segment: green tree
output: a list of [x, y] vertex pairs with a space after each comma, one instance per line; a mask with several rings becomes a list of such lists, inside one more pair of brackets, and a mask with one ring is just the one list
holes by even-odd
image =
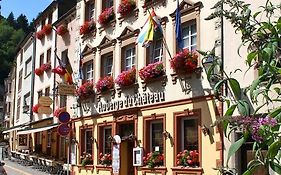
[[[264, 167], [268, 174], [269, 167], [274, 171], [281, 175], [280, 157], [281, 143], [280, 131], [281, 119], [281, 108], [280, 103], [281, 87], [281, 18], [280, 16], [281, 4], [275, 5], [268, 0], [265, 3], [258, 12], [252, 12], [250, 4], [246, 4], [244, 1], [232, 0], [221, 0], [212, 8], [216, 10], [206, 20], [211, 20], [215, 18], [224, 18], [231, 22], [237, 33], [241, 34], [241, 46], [248, 46], [248, 52], [245, 58], [245, 62], [249, 68], [259, 69], [259, 77], [253, 81], [250, 86], [242, 89], [238, 81], [222, 69], [221, 62], [221, 58], [215, 55], [213, 51], [206, 52], [198, 51], [206, 58], [213, 58], [213, 64], [207, 71], [209, 81], [216, 79], [218, 80], [214, 88], [214, 92], [219, 100], [225, 103], [227, 107], [225, 114], [218, 120], [216, 124], [222, 124], [226, 137], [231, 133], [238, 130], [243, 132], [241, 137], [234, 143], [230, 147], [228, 151], [228, 159], [235, 154], [246, 140], [250, 138], [254, 139], [253, 150], [256, 156], [248, 164], [248, 170], [242, 175], [247, 175], [254, 174], [257, 167]], [[227, 165], [219, 171], [225, 174], [229, 167]], [[230, 96], [225, 95], [221, 89], [226, 89], [230, 92]], [[233, 117], [235, 110], [239, 113], [241, 117]], [[262, 149], [267, 149], [266, 155], [262, 154]], [[214, 70], [218, 70], [219, 74], [214, 74]]]
[[7, 20], [8, 24], [14, 28], [16, 27], [16, 24], [13, 12], [11, 12], [8, 16], [6, 20]]
[[22, 14], [17, 18], [16, 23], [16, 29], [21, 29], [26, 33], [30, 32], [29, 31], [29, 26], [27, 18], [25, 15]]

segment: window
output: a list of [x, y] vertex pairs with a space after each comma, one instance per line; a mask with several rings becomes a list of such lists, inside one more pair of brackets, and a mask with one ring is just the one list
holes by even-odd
[[103, 0], [103, 9], [102, 7], [103, 10], [107, 8], [113, 7], [114, 3], [114, 1], [112, 0]]
[[93, 150], [93, 145], [92, 147], [93, 139], [92, 128], [86, 128], [88, 129], [83, 129], [82, 132], [82, 153], [91, 154], [92, 156]]
[[196, 22], [194, 21], [190, 21], [192, 22], [187, 22], [187, 24], [183, 25], [182, 29], [182, 33], [184, 45], [184, 48], [188, 48], [190, 50], [195, 50], [197, 45], [197, 35]]
[[85, 20], [89, 21], [94, 20], [95, 14], [95, 2], [93, 1], [89, 1], [89, 3], [88, 1], [86, 5], [85, 16]]
[[31, 73], [32, 69], [32, 61], [31, 63], [32, 57], [30, 57], [25, 63], [25, 76], [26, 76]]
[[51, 145], [52, 135], [52, 131], [50, 130], [48, 130], [47, 133], [47, 147], [49, 147], [50, 149]]
[[[24, 95], [24, 100], [23, 103], [24, 101], [23, 105], [31, 105], [30, 104], [31, 101], [30, 96], [30, 92]], [[29, 106], [29, 107], [30, 107], [31, 106]], [[29, 112], [29, 109], [28, 110]]]
[[111, 143], [109, 139], [108, 138], [112, 135], [112, 131], [111, 127], [107, 127], [103, 129], [103, 136], [104, 134], [103, 143], [104, 147], [103, 148], [103, 153], [111, 153]]
[[135, 50], [135, 46], [127, 46], [129, 47], [125, 47], [124, 50], [124, 55], [123, 70], [128, 70], [132, 69], [133, 66], [135, 66], [135, 59], [136, 55]]
[[52, 24], [52, 14], [49, 14], [48, 19], [48, 24]]
[[156, 122], [151, 122], [150, 125], [150, 150], [152, 151], [156, 151], [163, 152], [163, 122], [161, 121], [154, 121]]
[[93, 79], [93, 72], [94, 74], [93, 67], [93, 61], [91, 61], [93, 60], [89, 61], [85, 63], [84, 63], [83, 67], [84, 73], [84, 79], [88, 81], [92, 81]]
[[41, 28], [42, 30], [45, 24], [45, 19], [42, 19], [41, 24]]
[[23, 70], [20, 70], [19, 74], [18, 85], [18, 90], [19, 92], [22, 88], [22, 76]]
[[102, 77], [108, 76], [112, 75], [113, 59], [113, 56], [111, 52], [110, 54], [104, 55], [102, 59]]
[[47, 57], [46, 60], [47, 58], [46, 62], [48, 63], [51, 63], [51, 48], [47, 50]]
[[35, 135], [35, 152], [37, 153], [41, 153], [42, 151], [42, 132], [36, 132]]
[[27, 146], [27, 134], [21, 134], [23, 135], [19, 135], [19, 146]]
[[157, 40], [156, 40], [152, 42], [149, 48], [149, 55], [148, 59], [149, 58], [148, 62], [150, 63], [154, 63], [157, 62], [162, 61], [163, 55], [163, 42], [162, 38]]
[[44, 54], [42, 54], [40, 56], [40, 60], [39, 65], [40, 67], [43, 63], [44, 65]]
[[20, 115], [21, 103], [21, 97], [19, 97], [17, 103], [17, 113], [16, 120], [19, 120]]
[[39, 92], [38, 90], [38, 100], [43, 94], [42, 90], [41, 89]]
[[47, 87], [45, 90], [45, 96], [50, 96], [50, 87]]

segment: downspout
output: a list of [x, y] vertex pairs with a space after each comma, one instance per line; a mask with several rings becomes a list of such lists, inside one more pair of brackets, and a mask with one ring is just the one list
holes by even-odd
[[[33, 119], [33, 112], [32, 108], [34, 103], [34, 93], [35, 77], [35, 72], [34, 74], [35, 67], [36, 51], [36, 42], [35, 31], [32, 35], [33, 43], [33, 48], [32, 63], [32, 68], [31, 72], [32, 70], [31, 79], [31, 84], [30, 99], [31, 99], [30, 102], [30, 121], [29, 126], [31, 129], [31, 123]], [[36, 31], [36, 30], [37, 29], [33, 30]]]
[[[12, 119], [13, 126], [15, 126], [15, 110], [16, 106], [15, 108], [16, 102], [16, 90], [17, 80], [16, 82], [17, 74], [17, 63], [14, 68], [15, 73], [14, 74], [14, 85], [13, 100], [13, 116], [12, 114], [13, 120]], [[14, 152], [15, 150], [16, 144], [17, 138], [16, 140], [16, 135], [14, 135], [16, 131], [11, 132], [13, 133], [12, 136], [13, 141], [11, 142], [13, 143], [11, 147]]]
[[[53, 79], [54, 77], [53, 82], [53, 95], [52, 93], [53, 97], [53, 113], [54, 115], [55, 108], [55, 101], [57, 88], [56, 87], [56, 75], [54, 72], [53, 77], [54, 75]], [[54, 51], [54, 58], [53, 56], [54, 60], [54, 67], [56, 67], [56, 60], [57, 60], [56, 56], [57, 52], [56, 54], [57, 48], [57, 32], [53, 29], [55, 33], [54, 42], [55, 42]], [[53, 124], [54, 122], [54, 116], [53, 117]]]

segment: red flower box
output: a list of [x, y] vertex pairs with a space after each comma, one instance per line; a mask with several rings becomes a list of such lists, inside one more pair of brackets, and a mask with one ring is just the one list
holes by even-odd
[[56, 117], [58, 117], [61, 112], [65, 112], [66, 111], [66, 107], [61, 107], [63, 108], [58, 108], [54, 111], [53, 115]]
[[122, 0], [122, 1], [119, 5], [118, 10], [117, 12], [123, 17], [129, 14], [136, 8], [136, 4], [135, 0]]
[[183, 151], [178, 153], [177, 156], [177, 166], [182, 166], [187, 167], [185, 166], [195, 167], [199, 166], [199, 154], [197, 150], [187, 151], [189, 150], [185, 150]]
[[66, 71], [63, 67], [59, 66], [58, 66], [55, 68], [51, 70], [53, 71], [51, 72], [56, 73], [61, 76], [65, 75]]
[[119, 74], [115, 80], [115, 83], [119, 85], [121, 87], [128, 86], [134, 84], [136, 79], [136, 69], [133, 67], [132, 69], [127, 71], [123, 71], [123, 72]]
[[41, 105], [37, 104], [32, 107], [32, 111], [35, 113], [38, 113], [38, 110], [40, 106]]
[[113, 88], [114, 87], [114, 83], [113, 78], [112, 76], [107, 76], [103, 78], [100, 78], [96, 84], [96, 88], [98, 92], [102, 92], [101, 93]]
[[65, 35], [68, 31], [67, 26], [63, 24], [61, 24], [57, 29], [57, 34], [61, 36]]
[[43, 75], [44, 71], [40, 66], [40, 68], [36, 68], [35, 71], [34, 71], [37, 76], [39, 76]]
[[77, 96], [81, 99], [86, 99], [90, 97], [95, 93], [94, 91], [94, 87], [93, 82], [85, 82], [85, 83], [81, 85], [78, 89], [76, 89], [75, 95]]
[[159, 77], [165, 74], [163, 62], [155, 62], [157, 63], [152, 63], [146, 66], [139, 70], [139, 75], [141, 79], [145, 81], [155, 78]]
[[46, 24], [45, 26], [44, 24], [42, 31], [43, 29], [44, 34], [47, 35], [51, 34], [52, 30], [52, 25], [50, 24]]
[[113, 7], [109, 8], [104, 9], [104, 11], [99, 15], [98, 20], [99, 24], [104, 25], [106, 24], [115, 18], [115, 14], [113, 8]]
[[84, 23], [80, 28], [80, 35], [84, 35], [89, 33], [95, 30], [96, 28], [96, 23], [93, 21], [85, 21]]
[[149, 169], [150, 168], [153, 168], [157, 166], [163, 166], [164, 164], [164, 155], [161, 153], [157, 151], [152, 152], [149, 153], [145, 156], [143, 158], [144, 165], [147, 165]]
[[112, 158], [111, 154], [107, 153], [109, 154], [105, 154], [101, 153], [99, 155], [99, 163], [103, 165], [110, 166], [112, 162]]
[[171, 68], [172, 68], [174, 72], [179, 73], [192, 73], [192, 71], [196, 69], [198, 65], [198, 55], [197, 53], [193, 51], [191, 52], [187, 49], [183, 49], [183, 50], [176, 54], [170, 61]]
[[40, 67], [42, 70], [46, 72], [50, 70], [51, 68], [51, 64], [49, 63], [44, 63], [46, 64], [42, 64]]
[[42, 40], [43, 39], [45, 35], [44, 31], [40, 30], [41, 31], [36, 32], [36, 38], [40, 40]]

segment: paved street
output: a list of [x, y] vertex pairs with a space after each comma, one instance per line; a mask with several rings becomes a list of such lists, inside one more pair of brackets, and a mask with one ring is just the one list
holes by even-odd
[[47, 173], [41, 172], [32, 168], [31, 166], [23, 166], [15, 162], [13, 162], [9, 160], [5, 160], [4, 163], [5, 161], [5, 165], [4, 167], [7, 172], [8, 175], [35, 175], [33, 174], [40, 175], [47, 175]]

